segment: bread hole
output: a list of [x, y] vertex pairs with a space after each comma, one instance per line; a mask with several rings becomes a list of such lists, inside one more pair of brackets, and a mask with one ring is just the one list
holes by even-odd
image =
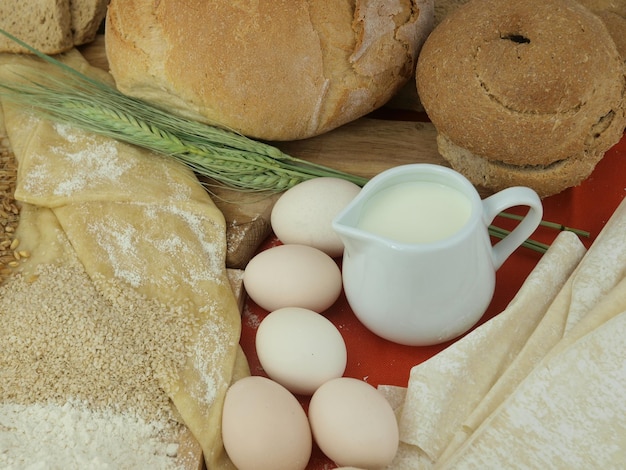
[[518, 44], [526, 44], [530, 43], [530, 39], [520, 34], [511, 34], [500, 37], [502, 38], [502, 39], [511, 41]]

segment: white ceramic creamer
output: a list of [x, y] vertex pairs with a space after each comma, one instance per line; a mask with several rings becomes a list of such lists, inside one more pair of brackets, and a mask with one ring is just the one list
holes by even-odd
[[[457, 337], [475, 325], [487, 309], [495, 290], [495, 272], [503, 263], [537, 228], [543, 216], [541, 200], [532, 189], [524, 187], [508, 188], [482, 200], [473, 185], [460, 173], [443, 166], [428, 164], [410, 164], [396, 167], [381, 173], [369, 181], [357, 196], [333, 221], [333, 227], [345, 245], [342, 266], [343, 285], [347, 299], [354, 313], [365, 326], [377, 335], [397, 343], [414, 346], [437, 344]], [[529, 206], [529, 212], [510, 234], [493, 246], [487, 229], [499, 212], [515, 206]]]

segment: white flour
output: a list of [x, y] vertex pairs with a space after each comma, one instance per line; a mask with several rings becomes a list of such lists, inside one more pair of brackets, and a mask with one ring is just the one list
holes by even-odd
[[0, 404], [0, 468], [7, 470], [67, 470], [130, 469], [147, 468], [156, 470], [165, 469], [175, 469], [177, 445], [164, 443], [160, 435], [163, 425], [157, 422], [147, 422], [134, 416], [103, 412], [94, 412], [78, 404], [66, 404], [62, 406], [52, 405], [22, 405]]

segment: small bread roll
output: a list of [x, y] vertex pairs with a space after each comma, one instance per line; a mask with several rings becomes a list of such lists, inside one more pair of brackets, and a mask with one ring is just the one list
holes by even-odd
[[417, 89], [425, 109], [437, 130], [440, 154], [456, 169], [467, 176], [474, 184], [496, 191], [515, 185], [530, 186], [543, 197], [557, 193], [584, 180], [609, 148], [619, 141], [626, 125], [624, 105], [626, 84], [624, 63], [606, 27], [598, 17], [573, 0], [526, 0], [522, 3], [503, 0], [470, 0], [446, 17], [435, 29], [425, 43], [418, 62], [416, 75]]
[[323, 133], [366, 114], [385, 103], [413, 74], [418, 51], [432, 24], [434, 0], [376, 0], [366, 1], [328, 0], [262, 0], [254, 2], [189, 0], [182, 2], [171, 0], [114, 0], [110, 3], [106, 25], [106, 49], [111, 71], [121, 92], [153, 102], [191, 118], [229, 128], [253, 138], [268, 140], [295, 140]]

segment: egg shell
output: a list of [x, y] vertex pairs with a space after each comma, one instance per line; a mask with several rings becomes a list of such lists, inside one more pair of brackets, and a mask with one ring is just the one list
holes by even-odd
[[222, 420], [222, 434], [224, 446], [228, 455], [238, 470], [297, 470], [306, 468], [312, 452], [312, 436], [305, 412], [295, 396], [279, 384], [267, 378], [259, 376], [250, 376], [239, 380], [230, 387], [225, 397]]
[[315, 441], [323, 452], [339, 466], [357, 467], [367, 469], [381, 468], [390, 465], [394, 458], [399, 446], [399, 434], [397, 421], [392, 407], [377, 389], [363, 381], [348, 377], [342, 377], [325, 382], [311, 397], [308, 412], [309, 420]]
[[345, 370], [347, 361], [347, 350], [342, 335], [332, 322], [322, 315], [311, 310], [294, 307], [286, 307], [272, 312], [263, 319], [257, 330], [255, 342], [258, 359], [268, 376], [296, 394], [311, 395], [326, 381], [342, 376]]
[[342, 287], [341, 271], [334, 260], [322, 251], [305, 245], [279, 245], [263, 251], [254, 256], [249, 262], [244, 270], [243, 281], [247, 294], [258, 305], [269, 312], [286, 307], [298, 307], [305, 308], [318, 312], [322, 312], [330, 307], [339, 297]]
[[314, 247], [323, 251], [332, 257], [338, 257], [343, 253], [344, 245], [340, 238], [332, 227], [332, 221], [352, 200], [359, 193], [361, 188], [353, 183], [339, 178], [329, 177], [319, 177], [304, 181], [294, 186], [281, 195], [273, 207], [270, 218], [273, 231], [279, 240], [285, 244], [300, 244]]

